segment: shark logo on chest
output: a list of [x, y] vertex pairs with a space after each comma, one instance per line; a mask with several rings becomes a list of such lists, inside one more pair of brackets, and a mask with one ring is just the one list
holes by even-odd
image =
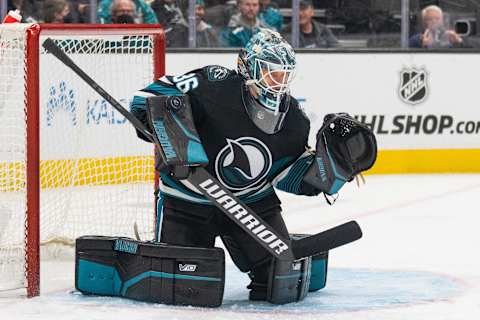
[[231, 190], [238, 191], [253, 187], [262, 182], [272, 167], [272, 156], [270, 151], [264, 143], [257, 139], [252, 137], [243, 137], [236, 139], [226, 139], [227, 145], [221, 149], [216, 158], [215, 165], [216, 174], [221, 183]]

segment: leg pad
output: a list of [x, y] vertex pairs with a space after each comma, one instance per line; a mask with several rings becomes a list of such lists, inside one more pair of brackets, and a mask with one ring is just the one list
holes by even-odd
[[221, 305], [223, 298], [225, 275], [225, 265], [223, 248], [206, 248], [175, 246], [153, 242], [142, 242], [127, 238], [92, 236], [86, 236], [76, 239], [76, 263], [75, 286], [77, 290], [85, 294], [105, 296], [118, 296], [143, 301], [176, 305], [186, 305], [216, 307]]

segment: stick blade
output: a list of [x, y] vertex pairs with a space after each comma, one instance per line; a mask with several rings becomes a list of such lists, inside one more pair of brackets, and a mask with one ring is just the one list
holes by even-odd
[[317, 234], [303, 238], [298, 240], [292, 241], [292, 247], [294, 255], [297, 259], [313, 255], [333, 249], [360, 239], [362, 236], [362, 232], [360, 227], [356, 221], [350, 221]]

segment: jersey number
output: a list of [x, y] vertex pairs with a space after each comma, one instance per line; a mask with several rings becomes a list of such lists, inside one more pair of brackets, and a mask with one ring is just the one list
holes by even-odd
[[194, 73], [190, 73], [185, 75], [177, 76], [173, 77], [172, 79], [175, 83], [178, 89], [185, 93], [191, 90], [196, 88], [198, 85], [198, 80]]

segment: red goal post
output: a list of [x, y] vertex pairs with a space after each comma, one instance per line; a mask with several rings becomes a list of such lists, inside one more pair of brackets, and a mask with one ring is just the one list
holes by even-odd
[[[41, 81], [51, 73], [51, 77], [60, 79], [66, 72], [57, 67], [44, 66], [42, 55], [46, 55], [41, 46], [42, 41], [47, 37], [51, 37], [65, 44], [70, 51], [99, 74], [89, 74], [95, 79], [106, 75], [112, 77], [105, 83], [117, 83], [119, 92], [133, 94], [132, 88], [139, 89], [148, 84], [144, 74], [150, 74], [150, 82], [162, 76], [165, 71], [165, 48], [164, 33], [159, 25], [150, 25], [42, 24], [20, 25], [15, 26], [0, 25], [0, 80], [3, 75], [6, 84], [10, 78], [15, 83], [15, 78], [22, 67], [19, 61], [11, 62], [14, 55], [11, 50], [23, 51], [24, 89], [23, 93], [25, 124], [25, 150], [20, 151], [18, 155], [12, 155], [19, 148], [16, 146], [0, 150], [0, 191], [6, 199], [14, 198], [20, 193], [25, 192], [25, 206], [0, 207], [0, 228], [3, 220], [5, 239], [12, 222], [6, 220], [14, 218], [19, 207], [25, 210], [24, 244], [25, 260], [23, 267], [25, 272], [25, 285], [28, 297], [37, 296], [40, 291], [40, 243], [51, 241], [56, 236], [50, 236], [44, 240], [40, 232], [42, 223], [53, 210], [45, 205], [47, 213], [41, 212], [41, 193], [45, 190], [46, 195], [42, 197], [42, 201], [50, 201], [50, 196], [60, 190], [56, 196], [64, 200], [67, 189], [78, 186], [111, 186], [115, 184], [134, 184], [141, 180], [137, 171], [132, 177], [122, 176], [117, 172], [121, 167], [132, 173], [132, 165], [112, 157], [85, 156], [82, 152], [75, 155], [46, 155], [46, 160], [42, 159], [42, 147], [46, 142], [41, 141], [42, 130], [41, 117], [44, 113], [45, 104], [61, 110], [47, 110], [47, 121], [49, 113], [74, 113], [72, 126], [57, 132], [53, 136], [63, 136], [65, 131], [77, 129], [85, 115], [78, 116], [81, 103], [71, 101], [81, 99], [66, 87], [65, 81], [53, 86], [49, 89], [54, 92], [47, 102], [41, 101]], [[12, 89], [14, 85], [5, 85], [0, 88], [0, 113], [11, 114], [9, 110], [10, 101], [22, 94], [21, 89]], [[75, 168], [82, 167], [82, 162], [88, 162], [89, 170], [96, 173], [95, 177], [68, 168], [67, 177], [68, 183], [61, 182], [59, 178], [51, 178], [57, 172], [62, 171], [65, 164], [70, 165], [73, 160]], [[74, 237], [88, 231], [88, 226], [82, 226], [85, 230], [71, 232], [66, 236], [59, 233], [58, 238]], [[110, 120], [110, 111], [106, 111], [102, 101], [95, 100], [107, 116], [107, 123], [122, 122], [119, 120]], [[80, 199], [72, 200], [65, 207], [79, 206], [91, 196]], [[106, 193], [105, 198], [111, 199], [113, 205], [120, 200], [122, 196], [112, 196]], [[65, 139], [80, 140], [89, 135], [88, 130], [74, 138], [66, 137]], [[108, 225], [116, 217], [117, 207], [106, 220]], [[142, 70], [138, 80], [128, 73], [135, 73], [137, 68]], [[102, 213], [95, 213], [85, 219], [95, 220]], [[11, 257], [3, 261], [8, 271], [8, 264], [15, 259]], [[0, 142], [12, 140], [6, 134], [2, 139], [0, 131]], [[61, 215], [56, 224], [69, 220]], [[2, 269], [2, 252], [0, 247], [0, 277]], [[60, 143], [52, 142], [54, 144], [70, 146], [70, 141]], [[13, 182], [12, 175], [16, 178], [20, 177], [25, 181]], [[71, 147], [77, 151], [83, 148], [84, 142], [80, 142], [80, 147]], [[78, 208], [78, 212], [90, 212], [91, 208], [86, 209]], [[51, 170], [43, 168], [48, 163], [53, 163]], [[91, 107], [95, 98], [91, 98], [86, 103]], [[99, 163], [99, 168], [92, 168], [91, 163]], [[3, 253], [14, 255], [7, 247]], [[20, 173], [12, 173], [12, 168], [19, 169]], [[150, 170], [146, 174], [143, 170], [140, 175], [150, 176]], [[17, 39], [24, 31], [24, 40]], [[48, 130], [55, 126], [47, 123]], [[42, 79], [41, 72], [48, 73]], [[135, 156], [128, 155], [124, 158], [130, 159]], [[113, 229], [104, 233], [116, 233]], [[24, 153], [26, 159], [20, 160]], [[52, 198], [53, 203], [60, 201]], [[49, 145], [45, 149], [55, 148]], [[64, 153], [60, 150], [52, 153]], [[126, 90], [123, 85], [128, 82]], [[41, 179], [52, 179], [47, 182]], [[2, 218], [2, 210], [6, 213]], [[151, 217], [155, 216], [152, 210]], [[141, 163], [135, 158], [136, 163]], [[2, 161], [2, 155], [6, 160]], [[63, 212], [64, 208], [58, 210]]]

